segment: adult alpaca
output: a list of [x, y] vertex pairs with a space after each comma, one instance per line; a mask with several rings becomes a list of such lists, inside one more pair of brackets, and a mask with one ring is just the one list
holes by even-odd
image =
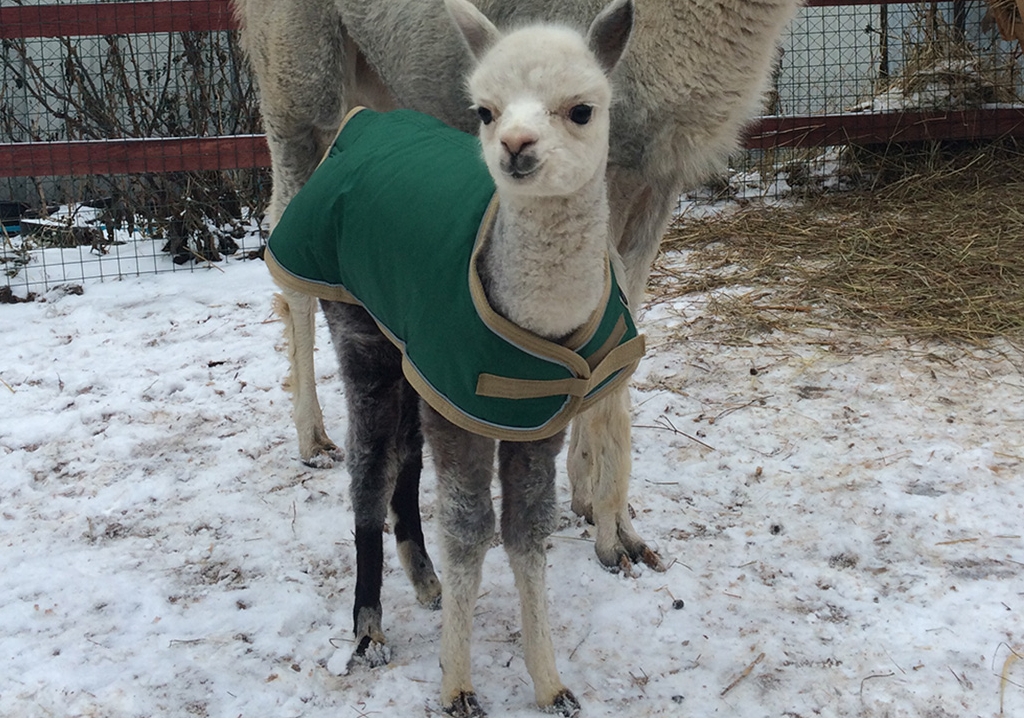
[[[615, 280], [623, 271], [609, 254], [606, 170], [612, 92], [608, 76], [620, 59], [632, 30], [633, 0], [613, 0], [592, 22], [586, 38], [565, 26], [533, 25], [503, 36], [468, 0], [444, 0], [477, 64], [467, 84], [481, 122], [479, 141], [422, 114], [398, 111], [385, 115], [362, 109], [349, 115], [319, 170], [293, 199], [268, 242], [266, 260], [289, 306], [312, 294], [321, 297], [345, 381], [350, 425], [347, 452], [356, 522], [357, 580], [355, 615], [357, 651], [372, 663], [388, 657], [380, 625], [380, 541], [388, 501], [399, 516], [395, 534], [407, 519], [395, 502], [419, 473], [419, 407], [410, 385], [424, 398], [422, 426], [436, 464], [445, 576], [441, 653], [443, 706], [451, 715], [470, 716], [482, 713], [470, 680], [470, 639], [484, 556], [492, 543], [495, 519], [490, 492], [496, 448], [502, 492], [501, 533], [520, 596], [525, 658], [540, 707], [569, 717], [579, 712], [579, 703], [558, 677], [547, 616], [545, 542], [556, 524], [555, 461], [572, 413], [623, 385], [639, 361], [643, 346]], [[412, 209], [423, 205], [435, 215], [408, 232], [385, 217], [394, 185]], [[451, 295], [449, 303], [425, 302], [410, 287], [425, 277]], [[412, 577], [418, 591], [429, 589], [433, 570]], [[410, 272], [397, 266], [410, 253], [419, 259]], [[413, 185], [422, 188], [413, 198], [405, 193]]]
[[[680, 190], [701, 183], [735, 149], [741, 129], [757, 111], [769, 76], [779, 36], [801, 0], [638, 0], [637, 19], [630, 52], [612, 75], [618, 100], [613, 109], [608, 177], [612, 242], [625, 264], [623, 283], [633, 307], [639, 306], [653, 259]], [[269, 214], [272, 226], [289, 200], [308, 179], [349, 107], [361, 104], [380, 110], [404, 107], [428, 113], [459, 129], [473, 131], [475, 122], [461, 87], [469, 62], [439, 0], [234, 0], [245, 46], [259, 81], [262, 111], [273, 163], [273, 194]], [[640, 559], [656, 567], [661, 563], [632, 527], [627, 501], [630, 454], [629, 400], [625, 388], [575, 421], [568, 460], [574, 511], [595, 522], [597, 556], [606, 566], [625, 566]], [[312, 350], [314, 303], [291, 307], [296, 319], [290, 345], [293, 356], [293, 389], [301, 458], [309, 464], [326, 466], [339, 454], [325, 432], [313, 381]], [[501, 26], [531, 20], [558, 20], [582, 27], [600, 9], [602, 0], [479, 0], [478, 7]]]

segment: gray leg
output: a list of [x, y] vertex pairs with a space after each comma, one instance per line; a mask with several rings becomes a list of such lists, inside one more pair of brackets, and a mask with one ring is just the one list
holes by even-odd
[[555, 458], [562, 445], [562, 434], [550, 439], [526, 443], [502, 442], [499, 448], [499, 471], [502, 487], [502, 533], [504, 546], [514, 573], [520, 597], [524, 651], [527, 668], [533, 680], [537, 703], [543, 710], [563, 716], [577, 716], [581, 707], [574, 695], [562, 684], [556, 667], [547, 609], [545, 544], [557, 521], [554, 480], [555, 474]]
[[441, 651], [442, 685], [441, 701], [445, 711], [453, 716], [483, 716], [482, 711], [471, 682], [470, 648], [474, 608], [478, 596], [483, 559], [494, 537], [495, 518], [491, 495], [495, 441], [460, 430], [425, 405], [423, 413], [424, 428], [432, 449], [438, 480], [444, 578], [444, 599], [442, 603], [442, 630]]
[[381, 590], [383, 563], [382, 534], [390, 500], [395, 488], [399, 465], [396, 438], [401, 421], [401, 392], [405, 381], [401, 373], [399, 352], [380, 333], [367, 313], [361, 307], [332, 302], [322, 302], [345, 382], [349, 424], [346, 453], [346, 462], [351, 478], [351, 499], [355, 516], [357, 572], [353, 618], [357, 647], [353, 659], [362, 659], [374, 667], [386, 663], [391, 659], [382, 628]]
[[421, 605], [434, 609], [439, 609], [441, 600], [441, 586], [425, 546], [419, 506], [419, 483], [422, 467], [423, 438], [421, 430], [419, 397], [408, 383], [403, 382], [400, 392], [401, 410], [396, 442], [399, 465], [396, 486], [390, 502], [392, 513], [397, 552], [406, 574], [416, 591], [417, 599]]

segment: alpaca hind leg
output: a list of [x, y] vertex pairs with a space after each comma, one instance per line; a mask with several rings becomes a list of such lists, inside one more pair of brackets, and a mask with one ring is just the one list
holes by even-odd
[[290, 368], [287, 385], [291, 392], [293, 405], [293, 419], [298, 436], [300, 456], [303, 462], [311, 467], [328, 468], [343, 458], [341, 451], [326, 433], [320, 404], [317, 396], [314, 361], [316, 299], [309, 295], [282, 288], [281, 293], [275, 296], [274, 309], [284, 321], [284, 330]]
[[396, 438], [401, 416], [400, 395], [404, 380], [401, 374], [400, 354], [380, 332], [367, 312], [358, 306], [324, 301], [323, 309], [337, 354], [344, 382], [349, 425], [347, 434], [346, 463], [351, 479], [350, 494], [355, 517], [357, 573], [353, 614], [356, 649], [351, 660], [379, 667], [391, 659], [382, 628], [381, 590], [383, 567], [383, 530], [390, 499], [394, 493], [399, 464]]
[[562, 684], [556, 666], [547, 608], [545, 543], [556, 525], [555, 478], [555, 459], [564, 437], [560, 434], [550, 439], [527, 443], [502, 443], [499, 448], [499, 470], [502, 487], [502, 531], [503, 543], [512, 568], [520, 598], [523, 643], [526, 665], [533, 681], [537, 703], [545, 711], [566, 717], [579, 716], [580, 705], [574, 694]]
[[357, 509], [356, 540], [357, 577], [353, 615], [353, 625], [356, 647], [349, 662], [349, 668], [358, 663], [364, 663], [371, 667], [383, 666], [390, 662], [391, 652], [382, 629], [382, 608], [380, 598], [382, 584], [383, 554], [383, 519], [377, 524], [372, 517], [359, 515], [372, 513]]
[[[334, 137], [337, 131], [337, 125], [333, 131], [307, 125], [303, 125], [293, 129], [289, 128], [289, 135], [274, 134], [268, 130], [267, 139], [268, 145], [271, 151], [272, 173], [271, 197], [267, 212], [269, 228], [272, 231], [290, 201], [308, 180], [324, 155], [329, 143]], [[270, 121], [265, 116], [265, 124], [270, 125]]]
[[356, 644], [353, 661], [362, 661], [372, 666], [379, 666], [390, 662], [390, 650], [386, 643], [382, 627], [381, 589], [383, 577], [383, 531], [388, 508], [388, 499], [393, 493], [396, 481], [397, 456], [394, 438], [397, 405], [394, 381], [384, 381], [347, 385], [349, 420], [346, 463], [351, 477], [350, 495], [355, 515], [355, 531], [357, 566], [355, 596], [353, 615]]
[[396, 486], [390, 502], [398, 555], [406, 574], [413, 586], [420, 604], [431, 609], [439, 609], [441, 600], [441, 586], [425, 546], [419, 507], [419, 484], [422, 467], [423, 440], [420, 423], [419, 397], [408, 383], [403, 382], [400, 391], [401, 410], [396, 442], [399, 465]]
[[590, 482], [592, 489], [590, 509], [596, 529], [596, 552], [600, 561], [606, 566], [631, 572], [633, 562], [641, 561], [659, 571], [665, 570], [658, 556], [634, 530], [629, 513], [628, 494], [631, 459], [629, 400], [628, 389], [621, 388], [575, 419], [569, 455], [568, 468], [574, 491], [581, 485]]
[[345, 68], [352, 63], [347, 53], [342, 22], [334, 0], [310, 0], [283, 2], [279, 0], [246, 0], [235, 4], [242, 24], [240, 38], [258, 82], [261, 114], [271, 156], [273, 183], [268, 215], [272, 229], [289, 201], [309, 178], [334, 135], [346, 109]]
[[[272, 173], [271, 199], [267, 211], [269, 230], [273, 230], [289, 202], [311, 176], [336, 132], [344, 108], [343, 90], [334, 79], [343, 62], [340, 23], [331, 0], [316, 0], [286, 7], [268, 1], [239, 3], [243, 15], [242, 40], [259, 81], [261, 113], [271, 157]], [[315, 299], [285, 289], [283, 307], [291, 309], [292, 321], [286, 317], [286, 337], [288, 341], [296, 427], [299, 435], [300, 457], [308, 466], [328, 468], [342, 458], [341, 452], [325, 433], [316, 394], [313, 355], [315, 324]], [[293, 38], [307, 37], [309, 41], [299, 48]]]
[[444, 711], [452, 717], [485, 716], [472, 686], [470, 653], [473, 615], [479, 589], [484, 557], [494, 538], [495, 518], [491, 496], [495, 441], [460, 430], [427, 406], [423, 407], [424, 428], [431, 445], [438, 481], [438, 512], [441, 531], [444, 589], [440, 662], [442, 670], [441, 700]]

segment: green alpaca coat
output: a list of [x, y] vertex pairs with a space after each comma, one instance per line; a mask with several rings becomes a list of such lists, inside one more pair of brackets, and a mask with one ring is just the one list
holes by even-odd
[[501, 440], [524, 441], [549, 437], [564, 429], [573, 416], [627, 381], [645, 351], [609, 262], [603, 305], [582, 328], [561, 344], [549, 341], [512, 324], [488, 305], [477, 270], [477, 258], [489, 235], [497, 206], [494, 184], [482, 159], [479, 140], [426, 115], [404, 110], [385, 114], [363, 109], [351, 112], [316, 172], [289, 204], [268, 241], [265, 258], [278, 285], [325, 299], [359, 304], [369, 312], [383, 333], [402, 351], [404, 375], [426, 402], [450, 421], [467, 430]]

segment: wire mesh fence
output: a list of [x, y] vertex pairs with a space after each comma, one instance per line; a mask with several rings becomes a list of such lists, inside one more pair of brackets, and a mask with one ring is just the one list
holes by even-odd
[[254, 86], [235, 33], [223, 28], [231, 22], [226, 3], [190, 2], [156, 2], [91, 5], [23, 5], [4, 8], [2, 55], [0, 59], [0, 142], [7, 143], [7, 167], [0, 167], [0, 203], [4, 224], [2, 260], [8, 286], [25, 293], [65, 282], [147, 273], [195, 266], [259, 248], [258, 218], [269, 194], [269, 175]]
[[[1, 259], [9, 298], [67, 282], [191, 268], [256, 251], [262, 242], [258, 223], [269, 196], [269, 158], [262, 138], [254, 84], [234, 33], [228, 0], [166, 0], [150, 2], [87, 3], [4, 0], [0, 18], [0, 208], [3, 221]], [[864, 181], [862, 155], [911, 141], [968, 142], [1024, 134], [1019, 11], [1012, 0], [869, 4], [859, 0], [809, 0], [783, 41], [762, 121], [754, 125], [730, 172], [695, 195], [709, 197], [827, 191]]]
[[[1021, 110], [1024, 84], [1021, 74], [1021, 48], [1012, 32], [1004, 33], [989, 4], [981, 0], [912, 3], [846, 4], [838, 0], [810, 0], [784, 39], [762, 121], [748, 136], [747, 151], [733, 158], [731, 177], [696, 195], [746, 194], [773, 196], [843, 188], [870, 180], [863, 159], [876, 159], [909, 143], [928, 142], [951, 144], [998, 140], [1024, 133]], [[1012, 20], [1020, 26], [1019, 13]]]
[[1018, 99], [1020, 89], [1015, 44], [1004, 41], [988, 16], [989, 8], [985, 2], [961, 2], [820, 6], [804, 8], [796, 25], [788, 35], [774, 95], [777, 106], [768, 108], [771, 114], [799, 115], [846, 112], [882, 112], [895, 110], [964, 109]]

